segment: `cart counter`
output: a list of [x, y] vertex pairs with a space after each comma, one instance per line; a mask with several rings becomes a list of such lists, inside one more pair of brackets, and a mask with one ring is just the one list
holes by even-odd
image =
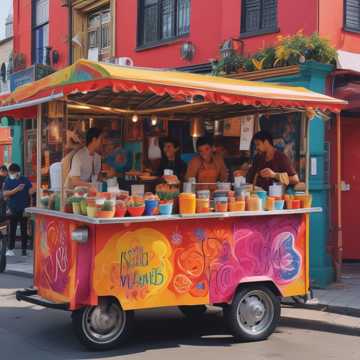
[[85, 305], [97, 305], [100, 297], [116, 297], [124, 310], [186, 305], [230, 303], [239, 286], [251, 283], [266, 283], [280, 296], [306, 295], [309, 288], [309, 246], [308, 242], [309, 214], [322, 211], [317, 208], [270, 211], [215, 213], [208, 214], [129, 217], [105, 219], [94, 218], [38, 208], [30, 208], [26, 211], [35, 217], [35, 248], [34, 281], [40, 296], [49, 301], [64, 305], [73, 310]]

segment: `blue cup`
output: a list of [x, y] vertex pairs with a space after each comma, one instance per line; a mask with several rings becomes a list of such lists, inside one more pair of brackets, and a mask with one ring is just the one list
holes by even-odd
[[283, 210], [285, 201], [283, 200], [275, 200], [274, 205], [275, 210]]
[[267, 196], [267, 192], [265, 191], [257, 191], [256, 194], [261, 200], [262, 204], [262, 208], [264, 209], [266, 204]]
[[173, 210], [173, 203], [167, 203], [163, 204], [160, 204], [159, 207], [159, 211], [160, 215], [171, 215]]
[[155, 214], [157, 207], [158, 209], [159, 202], [158, 200], [145, 200], [145, 215], [146, 215], [150, 216]]

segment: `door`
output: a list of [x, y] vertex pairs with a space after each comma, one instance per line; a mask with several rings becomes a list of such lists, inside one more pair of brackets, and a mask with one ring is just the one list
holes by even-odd
[[360, 200], [360, 149], [359, 145], [360, 141], [360, 119], [346, 119], [342, 118], [342, 176], [343, 184], [342, 199], [343, 255], [343, 259], [349, 259], [360, 260], [360, 214], [359, 210]]

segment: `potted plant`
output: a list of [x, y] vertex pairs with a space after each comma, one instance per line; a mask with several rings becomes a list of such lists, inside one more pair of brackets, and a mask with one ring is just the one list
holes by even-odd
[[131, 197], [130, 197], [127, 205], [129, 214], [134, 217], [138, 216], [142, 216], [145, 210], [145, 207], [144, 198], [139, 196], [133, 196]]

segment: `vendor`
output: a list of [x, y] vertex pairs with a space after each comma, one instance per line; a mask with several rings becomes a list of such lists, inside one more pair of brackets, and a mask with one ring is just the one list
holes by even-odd
[[164, 170], [172, 170], [174, 175], [181, 181], [184, 179], [187, 168], [186, 163], [181, 160], [180, 153], [180, 148], [179, 144], [177, 140], [169, 137], [167, 137], [161, 141], [161, 146], [162, 156], [159, 167], [157, 172], [159, 176], [164, 176]]
[[[188, 168], [186, 174], [186, 180], [189, 180], [191, 178], [196, 178], [196, 183], [202, 183], [213, 184], [219, 181], [223, 182], [227, 181], [228, 177], [228, 170], [226, 166], [222, 157], [215, 154], [214, 152], [212, 139], [207, 137], [203, 137], [198, 139], [197, 144], [197, 150], [199, 155], [193, 158], [188, 165]], [[205, 187], [212, 189], [214, 186], [209, 185]]]
[[283, 153], [275, 149], [273, 143], [273, 139], [270, 133], [266, 131], [260, 131], [254, 135], [252, 141], [255, 145], [257, 154], [252, 166], [249, 170], [247, 176], [247, 182], [252, 183], [268, 191], [270, 185], [276, 182], [282, 183], [284, 185], [295, 185], [299, 183], [299, 179], [295, 170], [288, 157]]
[[88, 130], [86, 134], [86, 145], [77, 151], [72, 158], [70, 168], [69, 177], [70, 183], [72, 187], [82, 186], [87, 188], [92, 191], [96, 191], [94, 183], [99, 180], [99, 176], [101, 169], [101, 157], [98, 153], [101, 148], [103, 141], [103, 134], [101, 129], [93, 127]]

